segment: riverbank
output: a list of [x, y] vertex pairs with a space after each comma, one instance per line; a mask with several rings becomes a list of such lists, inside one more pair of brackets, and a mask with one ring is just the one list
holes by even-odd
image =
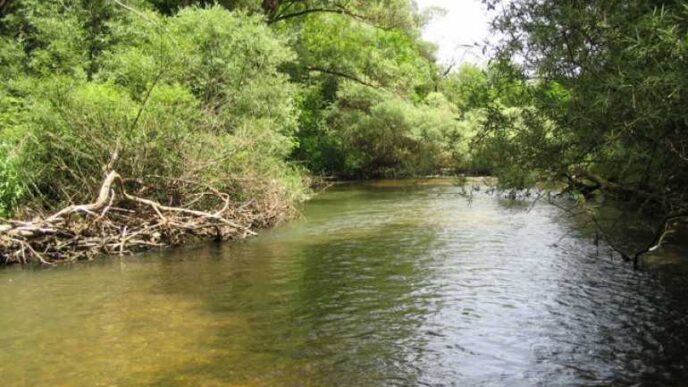
[[24, 220], [10, 220], [0, 222], [0, 264], [25, 263], [36, 262], [49, 265], [93, 258], [98, 255], [127, 255], [153, 249], [158, 249], [182, 245], [194, 240], [209, 240], [220, 241], [245, 238], [256, 235], [257, 230], [271, 227], [295, 214], [294, 203], [284, 200], [284, 194], [276, 184], [258, 200], [254, 198], [241, 202], [233, 200], [234, 195], [221, 191], [207, 184], [199, 184], [187, 181], [178, 183], [197, 185], [198, 191], [189, 196], [190, 201], [180, 206], [166, 205], [158, 201], [127, 192], [126, 179], [115, 171], [110, 171], [105, 178], [94, 201], [86, 204], [71, 205], [48, 215], [40, 215]]
[[[130, 255], [156, 249], [163, 249], [180, 246], [199, 241], [228, 241], [255, 236], [261, 230], [267, 229], [297, 216], [296, 202], [285, 200], [284, 188], [272, 186], [273, 193], [264, 191], [260, 201], [254, 198], [239, 202], [231, 198], [236, 195], [223, 192], [209, 185], [190, 181], [177, 182], [196, 186], [196, 192], [190, 196], [191, 201], [182, 206], [167, 205], [153, 199], [127, 192], [127, 180], [115, 171], [110, 171], [104, 179], [96, 197], [90, 203], [70, 205], [52, 213], [37, 215], [29, 219], [15, 219], [0, 221], [0, 264], [19, 264], [36, 263], [51, 265], [92, 259], [98, 256]], [[402, 187], [492, 185], [496, 183], [493, 178], [437, 175], [399, 179], [373, 179], [361, 181], [339, 180], [311, 178], [309, 182], [311, 189], [315, 195], [334, 185], [356, 184], [382, 188], [397, 188]], [[151, 187], [137, 192], [155, 191]]]

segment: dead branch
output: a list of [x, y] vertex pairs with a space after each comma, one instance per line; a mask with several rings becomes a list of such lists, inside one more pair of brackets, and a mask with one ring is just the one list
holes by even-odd
[[[68, 206], [51, 215], [38, 217], [31, 220], [0, 220], [0, 261], [22, 263], [34, 261], [44, 264], [72, 261], [78, 259], [89, 259], [100, 254], [128, 254], [153, 248], [177, 245], [183, 243], [189, 238], [228, 239], [243, 237], [256, 234], [252, 227], [268, 225], [280, 216], [277, 207], [271, 204], [258, 208], [253, 201], [234, 206], [228, 194], [201, 183], [195, 184], [204, 189], [198, 196], [214, 196], [216, 204], [199, 209], [164, 205], [155, 200], [131, 194], [125, 190], [123, 178], [115, 171], [110, 171], [103, 180], [95, 200], [91, 203]], [[191, 185], [195, 183], [186, 179], [185, 184]]]

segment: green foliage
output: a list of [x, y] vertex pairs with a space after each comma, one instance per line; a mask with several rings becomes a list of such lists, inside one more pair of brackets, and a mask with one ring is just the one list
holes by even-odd
[[[140, 187], [157, 187], [147, 195], [157, 195], [160, 200], [178, 203], [186, 197], [182, 186], [172, 183], [178, 178], [202, 181], [234, 194], [236, 199], [273, 200], [290, 203], [303, 197], [301, 172], [290, 166], [286, 160], [295, 144], [293, 137], [298, 115], [295, 102], [296, 90], [277, 67], [293, 58], [292, 51], [259, 18], [230, 12], [218, 7], [206, 9], [187, 8], [169, 18], [144, 9], [105, 18], [95, 33], [90, 27], [91, 14], [74, 3], [73, 18], [46, 24], [61, 26], [48, 31], [54, 36], [51, 43], [20, 47], [5, 56], [12, 58], [26, 56], [30, 65], [19, 69], [16, 60], [11, 71], [18, 72], [2, 94], [0, 162], [2, 212], [7, 212], [25, 203], [51, 208], [69, 202], [89, 202], [103, 179], [103, 167], [109, 163], [114, 152], [118, 152], [117, 171]], [[107, 43], [94, 50], [86, 41], [107, 30]], [[39, 40], [46, 28], [29, 12], [32, 25], [41, 26], [26, 42]], [[48, 72], [56, 62], [71, 64], [63, 70]], [[65, 61], [55, 61], [58, 56], [66, 56]], [[61, 41], [82, 43], [61, 45]]]
[[397, 30], [382, 30], [356, 19], [339, 17], [335, 15], [324, 14], [315, 16], [283, 26], [282, 30], [295, 30], [295, 48], [298, 53], [299, 64], [298, 68], [312, 75], [324, 75], [338, 73], [363, 83], [394, 89], [403, 94], [410, 94], [415, 86], [432, 81], [434, 66], [423, 54], [421, 46], [415, 38]]
[[303, 88], [299, 100], [299, 108], [300, 112], [298, 127], [298, 144], [291, 157], [302, 162], [311, 171], [319, 173], [333, 173], [339, 171], [344, 162], [346, 156], [339, 140], [335, 135], [333, 128], [328, 124], [327, 119], [334, 95], [327, 98], [328, 89], [332, 85], [327, 83], [313, 85]]
[[339, 173], [349, 176], [362, 177], [423, 174], [435, 173], [445, 169], [456, 169], [461, 156], [461, 146], [465, 145], [455, 109], [440, 93], [430, 93], [422, 103], [415, 104], [395, 95], [354, 84], [347, 84], [340, 93], [338, 103], [331, 111], [329, 120], [344, 158], [343, 164], [339, 166]]
[[[148, 87], [158, 77], [161, 63], [164, 70], [160, 76], [161, 82], [179, 82], [193, 92], [203, 105], [209, 106], [208, 117], [215, 129], [229, 132], [242, 125], [243, 120], [267, 120], [281, 133], [288, 135], [295, 129], [295, 113], [293, 103], [294, 88], [288, 84], [286, 76], [277, 72], [277, 66], [293, 58], [293, 54], [285, 45], [284, 41], [278, 37], [258, 18], [240, 14], [230, 17], [228, 12], [218, 7], [203, 9], [185, 8], [175, 16], [153, 24], [138, 18], [128, 25], [114, 32], [121, 44], [115, 46], [106, 59], [102, 78], [133, 88], [135, 99], [142, 99]], [[161, 40], [158, 30], [166, 37]], [[148, 16], [155, 21], [155, 15]]]
[[193, 6], [197, 6], [203, 8], [218, 5], [230, 10], [247, 10], [256, 11], [260, 10], [260, 0], [145, 0], [149, 3], [156, 9], [163, 14], [168, 16], [173, 15], [186, 7]]
[[493, 97], [490, 94], [494, 89], [490, 87], [488, 77], [485, 71], [476, 66], [470, 65], [463, 65], [458, 71], [450, 73], [440, 84], [442, 91], [447, 97], [461, 112], [465, 112], [480, 108], [486, 107]]
[[35, 171], [27, 164], [30, 160], [22, 149], [27, 148], [28, 134], [27, 124], [24, 118], [30, 107], [26, 99], [13, 95], [8, 82], [4, 82], [0, 87], [0, 216], [8, 216], [21, 203], [27, 192], [30, 179]]
[[[80, 0], [67, 0], [58, 2], [34, 0], [15, 0], [10, 5], [9, 10], [0, 27], [1, 39], [13, 42], [12, 50], [16, 53], [21, 49], [25, 54], [21, 64], [21, 70], [36, 76], [44, 76], [62, 74], [77, 78], [84, 78], [97, 71], [99, 54], [110, 44], [107, 26], [107, 22], [121, 16], [122, 10], [116, 8], [113, 3], [105, 0], [84, 1]], [[13, 67], [13, 71], [20, 71], [20, 67]]]
[[234, 193], [237, 199], [278, 197], [288, 203], [303, 196], [304, 167], [313, 172], [359, 177], [425, 174], [474, 168], [475, 160], [471, 143], [485, 117], [487, 100], [494, 100], [494, 90], [487, 86], [490, 77], [477, 68], [465, 68], [442, 84], [433, 57], [434, 47], [420, 38], [420, 29], [429, 16], [419, 14], [411, 0], [341, 1], [337, 0], [278, 1], [132, 0], [123, 5], [107, 0], [66, 0], [58, 2], [15, 0], [9, 7], [0, 30], [0, 73], [4, 81], [0, 96], [0, 163], [2, 212], [28, 205], [49, 207], [91, 200], [114, 151], [120, 153], [116, 169], [131, 180], [132, 190], [151, 186], [160, 200], [183, 200], [186, 193], [169, 181], [179, 177], [200, 180]]
[[[102, 167], [107, 165], [115, 149], [120, 149], [120, 160], [117, 165], [118, 171], [125, 176], [140, 178], [150, 175], [169, 176], [180, 176], [184, 169], [183, 153], [188, 142], [192, 141], [190, 132], [198, 120], [198, 103], [186, 90], [173, 86], [160, 85], [152, 91], [145, 108], [136, 122], [141, 105], [129, 98], [125, 90], [115, 85], [86, 83], [70, 85], [68, 90], [64, 90], [58, 79], [47, 79], [42, 99], [53, 102], [38, 104], [29, 118], [33, 142], [26, 151], [31, 152], [39, 168], [34, 183], [39, 193], [51, 201], [60, 202], [67, 199], [64, 195], [75, 195], [90, 194], [68, 191], [81, 186], [98, 187], [102, 178]], [[86, 196], [80, 200], [89, 200]]]
[[21, 100], [6, 95], [0, 94], [0, 128], [2, 128], [0, 139], [0, 216], [7, 216], [13, 208], [17, 206], [25, 192], [26, 188], [22, 178], [24, 171], [20, 158], [16, 151], [21, 141], [23, 132], [20, 126], [20, 120]]
[[[292, 35], [291, 43], [297, 53], [297, 60], [288, 69], [293, 79], [305, 84], [298, 134], [299, 145], [293, 154], [295, 158], [302, 161], [313, 171], [348, 177], [358, 177], [435, 172], [447, 163], [433, 161], [436, 155], [429, 152], [435, 145], [435, 138], [427, 148], [420, 145], [424, 134], [429, 136], [429, 130], [420, 128], [420, 112], [430, 109], [424, 102], [435, 76], [436, 68], [433, 62], [431, 50], [419, 37], [419, 21], [409, 2], [403, 1], [368, 2], [355, 9], [364, 13], [367, 17], [354, 16], [346, 17], [330, 13], [311, 14], [308, 18], [290, 19], [276, 26], [279, 31]], [[397, 28], [379, 29], [369, 21], [384, 16], [387, 23]], [[454, 117], [448, 118], [451, 113], [437, 109], [444, 116], [438, 120], [453, 121]], [[383, 7], [390, 7], [386, 14]]]
[[585, 6], [528, 0], [513, 1], [495, 21], [495, 26], [512, 39], [505, 41], [499, 52], [500, 58], [507, 60], [517, 56], [524, 65], [523, 73], [537, 76], [539, 81], [528, 85], [531, 97], [522, 103], [537, 110], [524, 119], [521, 133], [509, 142], [517, 157], [511, 161], [514, 169], [535, 171], [542, 176], [577, 180], [577, 175], [592, 173], [605, 180], [614, 182], [617, 192], [627, 196], [639, 195], [646, 204], [649, 196], [654, 207], [673, 213], [687, 206], [688, 173], [686, 168], [687, 130], [688, 114], [685, 107], [688, 102], [686, 76], [688, 44], [685, 38], [688, 31], [688, 7], [681, 1], [591, 1]]

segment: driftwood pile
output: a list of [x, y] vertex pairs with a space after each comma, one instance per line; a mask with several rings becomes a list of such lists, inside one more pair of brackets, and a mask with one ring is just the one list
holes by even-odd
[[69, 206], [51, 215], [37, 217], [29, 221], [11, 220], [0, 220], [0, 263], [20, 263], [37, 262], [48, 264], [92, 258], [102, 254], [119, 255], [130, 254], [154, 248], [180, 245], [190, 238], [204, 238], [222, 240], [247, 237], [256, 234], [252, 229], [268, 226], [282, 209], [276, 208], [257, 208], [255, 202], [238, 203], [232, 202], [229, 195], [207, 186], [193, 195], [183, 206], [175, 207], [128, 193], [122, 178], [116, 171], [107, 173], [94, 203]]

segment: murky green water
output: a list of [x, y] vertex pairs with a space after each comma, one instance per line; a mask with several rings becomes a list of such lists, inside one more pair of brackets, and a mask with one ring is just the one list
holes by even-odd
[[279, 385], [367, 386], [372, 385], [504, 385], [679, 384], [688, 380], [688, 339], [685, 251], [667, 252], [641, 273], [600, 253], [589, 239], [579, 237], [551, 206], [539, 205], [530, 211], [493, 196], [478, 194], [470, 204], [453, 194], [459, 189], [437, 181], [422, 185], [394, 182], [336, 186], [306, 205], [303, 219], [242, 243], [183, 249], [163, 254], [111, 259], [45, 270], [14, 267], [0, 270], [0, 385], [28, 385]]

